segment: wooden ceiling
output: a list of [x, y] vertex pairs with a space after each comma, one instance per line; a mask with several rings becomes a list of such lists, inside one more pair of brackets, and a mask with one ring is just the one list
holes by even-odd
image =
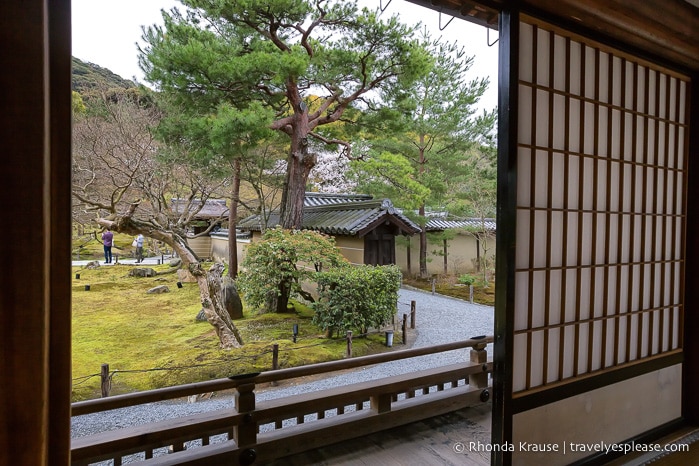
[[556, 18], [589, 29], [620, 43], [626, 44], [691, 70], [699, 71], [699, 10], [694, 0], [652, 0], [484, 0], [480, 1], [464, 0], [408, 0], [414, 3], [449, 14], [492, 28], [497, 28], [497, 14], [504, 7], [512, 8], [518, 6], [522, 12], [549, 19]]

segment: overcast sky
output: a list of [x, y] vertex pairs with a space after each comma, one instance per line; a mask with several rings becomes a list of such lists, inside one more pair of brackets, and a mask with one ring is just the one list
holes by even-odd
[[[141, 42], [142, 25], [162, 24], [160, 9], [168, 9], [181, 4], [174, 0], [72, 0], [72, 39], [73, 55], [80, 59], [105, 67], [125, 78], [143, 81], [143, 76], [138, 66], [136, 42]], [[497, 46], [488, 47], [486, 29], [457, 18], [440, 32], [439, 27], [440, 21], [438, 12], [420, 7], [403, 0], [392, 0], [384, 14], [398, 14], [405, 23], [414, 23], [421, 21], [431, 31], [434, 37], [441, 35], [449, 41], [457, 40], [465, 47], [467, 54], [475, 56], [475, 61], [470, 73], [471, 80], [477, 77], [489, 77], [491, 83], [488, 91], [482, 100], [480, 107], [491, 109], [497, 105]], [[359, 6], [377, 7], [379, 0], [359, 0]], [[444, 26], [451, 17], [444, 14], [440, 23]], [[490, 31], [491, 42], [497, 37], [497, 31]], [[388, 0], [383, 0], [384, 7]]]

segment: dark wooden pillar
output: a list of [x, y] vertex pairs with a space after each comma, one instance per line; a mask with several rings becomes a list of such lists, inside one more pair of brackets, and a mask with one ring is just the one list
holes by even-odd
[[[514, 312], [517, 174], [517, 138], [519, 43], [519, 11], [506, 10], [501, 12], [499, 20], [499, 39], [498, 105], [499, 109], [498, 138], [497, 235], [495, 315], [495, 332], [493, 385], [492, 442], [501, 445], [512, 442], [513, 428], [513, 411], [512, 407], [513, 375]], [[491, 465], [511, 465], [512, 453], [499, 451], [491, 454]]]
[[686, 253], [684, 280], [685, 301], [684, 318], [684, 346], [685, 360], [683, 368], [683, 415], [688, 421], [695, 423], [699, 422], [699, 371], [699, 315], [696, 308], [699, 303], [699, 243], [697, 239], [699, 234], [699, 94], [696, 83], [699, 82], [699, 72], [695, 72], [692, 78], [690, 117], [689, 143], [687, 187], [687, 226], [685, 235]]
[[69, 463], [70, 435], [70, 205], [70, 0], [7, 0], [0, 4], [0, 90], [0, 150], [3, 155], [0, 173], [0, 194], [3, 204], [0, 220], [0, 256], [4, 259], [0, 269], [2, 324], [0, 328], [0, 403], [3, 420], [0, 424], [0, 464], [65, 465]]

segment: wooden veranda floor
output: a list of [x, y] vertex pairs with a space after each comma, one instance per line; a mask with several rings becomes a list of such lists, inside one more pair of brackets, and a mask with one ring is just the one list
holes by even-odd
[[[367, 436], [329, 446], [310, 452], [289, 456], [267, 464], [271, 466], [344, 465], [391, 466], [431, 466], [435, 465], [452, 466], [490, 466], [490, 457], [488, 453], [471, 452], [461, 446], [473, 442], [490, 443], [491, 433], [491, 403], [479, 405]], [[689, 452], [626, 455], [609, 462], [608, 466], [680, 466], [699, 465], [699, 427], [687, 427], [658, 441], [659, 444], [679, 443], [690, 444]]]
[[490, 464], [490, 457], [488, 453], [469, 452], [460, 445], [478, 441], [489, 444], [491, 436], [491, 403], [485, 403], [480, 405], [468, 408], [389, 430], [322, 448], [314, 451], [283, 458], [268, 464], [276, 466], [339, 465], [403, 466], [432, 466], [437, 465], [452, 466], [486, 466]]
[[652, 453], [628, 455], [618, 459], [609, 463], [609, 466], [688, 466], [699, 465], [699, 427], [693, 426], [684, 428], [665, 437], [657, 442], [662, 445], [675, 444], [689, 445], [688, 451], [669, 453]]

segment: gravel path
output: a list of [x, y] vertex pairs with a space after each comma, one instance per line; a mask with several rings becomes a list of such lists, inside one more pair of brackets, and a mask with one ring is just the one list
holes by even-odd
[[[416, 348], [462, 340], [479, 335], [492, 335], [494, 326], [493, 308], [416, 290], [400, 289], [398, 313], [401, 318], [403, 313], [410, 314], [410, 300], [416, 300], [416, 337], [411, 347]], [[153, 403], [87, 415], [72, 417], [71, 436], [75, 438], [96, 433], [209, 411], [233, 407], [233, 397], [214, 398], [191, 403], [176, 401]], [[468, 350], [464, 349], [388, 363], [350, 371], [338, 375], [303, 383], [283, 382], [280, 386], [256, 391], [256, 400], [267, 400], [304, 393], [421, 370], [468, 360]], [[492, 345], [488, 345], [488, 353], [492, 358]]]

